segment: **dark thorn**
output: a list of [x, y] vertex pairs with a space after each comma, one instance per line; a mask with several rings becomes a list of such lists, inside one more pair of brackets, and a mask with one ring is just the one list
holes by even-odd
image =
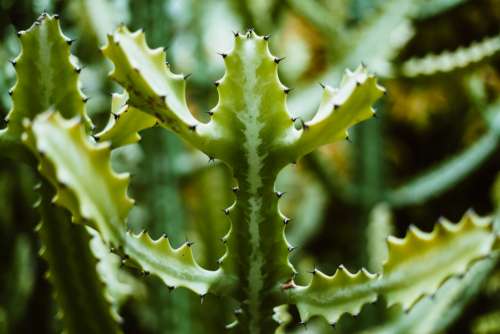
[[312, 271], [308, 271], [308, 273], [311, 273], [309, 274], [315, 275], [317, 273], [317, 269], [315, 267]]
[[275, 191], [276, 196], [279, 198], [280, 198], [286, 193], [284, 192], [277, 191], [276, 193]]
[[150, 275], [150, 272], [145, 270], [144, 270], [140, 273], [144, 276], [146, 276]]
[[211, 163], [215, 162], [215, 161], [214, 157], [209, 156], [209, 163]]
[[229, 208], [225, 208], [224, 210], [223, 208], [223, 211], [226, 216], [229, 215], [230, 211]]
[[214, 112], [212, 111], [207, 111], [207, 113], [209, 116], [213, 116]]
[[16, 65], [16, 61], [14, 60], [9, 60], [9, 61], [12, 65], [13, 66], [15, 67]]
[[333, 328], [336, 328], [336, 323], [334, 322], [329, 325]]
[[215, 81], [212, 83], [216, 86], [214, 87], [218, 87], [220, 83], [219, 81]]
[[200, 304], [203, 304], [205, 296], [205, 294], [201, 295], [200, 296]]
[[169, 61], [165, 61], [165, 63], [167, 66], [171, 66], [170, 65]]
[[183, 79], [186, 80], [193, 74], [191, 73], [184, 75]]
[[324, 89], [327, 87], [321, 82], [319, 82], [319, 84], [323, 90]]
[[296, 248], [297, 247], [291, 246], [289, 248], [288, 246], [288, 251], [289, 253], [293, 252]]
[[290, 93], [293, 89], [294, 88], [285, 88], [284, 91], [285, 95], [286, 94]]
[[124, 260], [128, 260], [130, 258], [128, 254], [124, 254], [123, 257]]
[[232, 187], [233, 194], [234, 193], [238, 193], [239, 191], [239, 187], [235, 186], [236, 187]]
[[266, 41], [268, 41], [270, 39], [270, 35], [266, 35], [262, 37], [264, 38], [263, 39]]
[[225, 244], [227, 243], [227, 239], [223, 237], [221, 238], [220, 239], [223, 244]]
[[304, 326], [304, 327], [307, 331], [307, 323], [302, 321], [300, 321], [299, 324], [300, 325]]
[[197, 126], [198, 125], [191, 125], [187, 127], [189, 128], [188, 129], [192, 131], [195, 131]]
[[8, 124], [9, 123], [9, 119], [5, 118], [4, 119], [5, 124]]
[[12, 90], [14, 89], [10, 89], [8, 92], [9, 95], [12, 96], [14, 91]]
[[126, 262], [125, 258], [124, 260], [123, 258], [120, 262], [120, 268], [123, 268], [125, 266]]
[[223, 57], [221, 58], [226, 58], [227, 56], [227, 54], [225, 53], [217, 53], [221, 56]]
[[110, 247], [110, 253], [115, 253], [115, 251], [116, 251], [114, 247]]
[[119, 119], [120, 115], [116, 113], [112, 113], [113, 116], [115, 121]]
[[94, 135], [92, 135], [93, 139], [97, 142], [99, 142], [100, 138], [98, 136]]
[[166, 95], [160, 95], [160, 97], [159, 95], [160, 99], [164, 101], [165, 103], [166, 101], [166, 97], [167, 99]]
[[76, 39], [68, 39], [70, 40], [66, 40], [67, 45], [71, 46], [72, 44], [75, 40]]
[[75, 67], [75, 72], [79, 74], [81, 72], [82, 68], [80, 67], [76, 68]]
[[223, 260], [221, 259], [219, 259], [215, 262], [219, 265], [221, 265], [223, 262]]
[[349, 142], [352, 143], [352, 141], [350, 137], [348, 136], [347, 135], [345, 139]]
[[165, 52], [166, 53], [169, 48], [170, 47], [163, 47], [163, 52]]
[[282, 58], [276, 57], [275, 56], [274, 61], [277, 65], [278, 64], [283, 60], [287, 57], [280, 57]]
[[292, 220], [290, 218], [286, 217], [285, 217], [283, 221], [284, 226], [285, 225], [289, 225], [287, 224]]
[[334, 104], [333, 107], [334, 110], [338, 109], [339, 107], [340, 109], [340, 105], [336, 104]]
[[186, 245], [189, 247], [190, 247], [195, 244], [194, 243], [193, 241], [186, 241]]
[[239, 32], [237, 31], [233, 31], [234, 38], [235, 37], [239, 37]]
[[359, 87], [361, 84], [361, 82], [357, 81], [356, 83], [356, 87], [357, 85]]
[[82, 98], [83, 103], [89, 102], [88, 101], [90, 98], [86, 96]]
[[173, 291], [175, 288], [175, 286], [168, 286], [169, 292]]
[[60, 18], [59, 14], [54, 14], [53, 17], [54, 19], [59, 20]]
[[291, 120], [293, 122], [294, 122], [299, 118], [297, 117], [292, 117]]
[[18, 38], [19, 38], [23, 35], [24, 31], [19, 31], [16, 33]]
[[162, 238], [167, 239], [168, 237], [169, 236], [165, 233], [163, 233]]

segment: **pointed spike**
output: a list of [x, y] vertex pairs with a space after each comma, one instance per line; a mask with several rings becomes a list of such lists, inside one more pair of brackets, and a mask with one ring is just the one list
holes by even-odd
[[67, 45], [71, 46], [75, 40], [76, 39], [70, 39], [66, 40]]
[[90, 98], [86, 96], [82, 98], [82, 102], [85, 103], [87, 103], [88, 102]]
[[221, 56], [223, 57], [221, 58], [226, 58], [227, 56], [227, 54], [225, 53], [217, 53]]
[[54, 14], [53, 17], [54, 19], [59, 20], [60, 18], [59, 14]]
[[291, 219], [287, 217], [286, 216], [283, 220], [283, 224], [285, 225], [289, 225], [287, 224], [290, 223]]
[[323, 90], [324, 89], [326, 88], [325, 84], [324, 84], [321, 82], [319, 82], [319, 84]]
[[81, 67], [77, 67], [76, 69], [75, 67], [75, 72], [79, 74], [80, 73], [81, 73], [82, 68]]
[[276, 57], [275, 56], [274, 61], [277, 65], [278, 64], [283, 60], [287, 57], [280, 57], [282, 58]]
[[284, 192], [277, 191], [276, 193], [275, 191], [276, 196], [279, 198], [280, 198], [286, 193]]
[[264, 38], [263, 39], [266, 41], [268, 41], [270, 39], [270, 35], [266, 35], [262, 37]]
[[210, 110], [211, 111], [207, 111], [207, 113], [209, 116], [213, 116], [214, 114], [214, 112]]
[[224, 208], [226, 209], [223, 209], [224, 214], [227, 216], [229, 215], [230, 211], [230, 209], [228, 208]]
[[284, 93], [287, 94], [288, 94], [294, 89], [292, 88], [288, 88], [288, 87], [284, 89]]
[[115, 121], [119, 119], [120, 117], [120, 115], [116, 113], [112, 113], [113, 116]]
[[215, 81], [212, 83], [216, 86], [214, 87], [218, 87], [220, 85], [220, 81], [216, 80], [218, 81]]
[[192, 241], [186, 241], [187, 248], [188, 247], [190, 247], [194, 245], [194, 242]]
[[239, 192], [239, 188], [240, 187], [236, 186], [232, 188], [233, 193], [238, 193]]
[[14, 91], [13, 89], [10, 89], [8, 92], [9, 95], [12, 96]]
[[235, 38], [239, 37], [239, 32], [237, 31], [233, 31], [233, 34]]
[[196, 131], [197, 125], [192, 125], [188, 126], [189, 130], [194, 131]]
[[187, 73], [189, 74], [184, 75], [183, 79], [186, 80], [193, 74], [191, 73]]
[[14, 68], [16, 65], [16, 61], [14, 60], [9, 60], [9, 61], [12, 65]]

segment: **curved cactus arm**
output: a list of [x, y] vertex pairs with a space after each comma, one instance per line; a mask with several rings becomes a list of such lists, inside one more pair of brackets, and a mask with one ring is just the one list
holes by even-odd
[[153, 50], [148, 47], [144, 33], [140, 31], [132, 33], [124, 26], [120, 26], [114, 34], [108, 36], [108, 44], [101, 50], [113, 62], [114, 68], [110, 75], [113, 79], [125, 88], [129, 95], [129, 99], [127, 103], [131, 106], [151, 115], [158, 119], [161, 125], [173, 131], [199, 149], [204, 151], [206, 137], [201, 135], [196, 129], [201, 123], [193, 116], [188, 108], [185, 97], [185, 76], [172, 73], [167, 62], [164, 50], [160, 48]]
[[128, 261], [132, 262], [141, 267], [144, 272], [157, 275], [169, 286], [184, 286], [202, 295], [214, 289], [223, 276], [222, 270], [214, 271], [205, 270], [196, 264], [189, 244], [185, 244], [176, 250], [172, 248], [167, 239], [152, 241], [146, 233], [136, 236], [126, 233], [125, 221], [133, 202], [127, 195], [129, 174], [117, 174], [111, 170], [109, 143], [94, 144], [85, 134], [81, 122], [77, 119], [65, 120], [58, 113], [48, 112], [37, 117], [32, 124], [28, 124], [23, 139], [40, 161], [39, 170], [53, 185], [58, 190], [52, 201], [68, 209], [72, 213], [74, 221], [83, 223], [99, 231], [105, 243]]
[[302, 321], [306, 321], [311, 317], [317, 315], [323, 316], [331, 323], [336, 323], [343, 313], [358, 314], [364, 304], [376, 301], [379, 296], [384, 296], [388, 305], [401, 304], [404, 310], [408, 310], [421, 298], [426, 295], [433, 295], [442, 284], [451, 276], [464, 274], [473, 263], [486, 257], [500, 246], [498, 235], [493, 232], [490, 220], [480, 218], [468, 212], [457, 225], [442, 219], [431, 233], [423, 232], [412, 226], [404, 239], [400, 239], [392, 237], [388, 238], [389, 256], [381, 274], [377, 275], [362, 271], [352, 274], [342, 267], [332, 276], [327, 276], [316, 270], [310, 284], [304, 287], [288, 286], [284, 292], [298, 308]]
[[140, 298], [145, 295], [146, 286], [129, 273], [121, 269], [123, 264], [120, 256], [111, 252], [102, 240], [98, 232], [88, 226], [86, 230], [91, 237], [90, 244], [90, 249], [95, 257], [98, 261], [97, 266], [97, 271], [100, 277], [105, 284], [106, 293], [110, 298], [112, 308], [117, 316], [120, 308], [131, 297]]
[[21, 43], [22, 51], [12, 62], [17, 75], [17, 81], [10, 91], [12, 98], [12, 108], [7, 116], [7, 128], [0, 130], [0, 148], [2, 153], [11, 156], [20, 156], [24, 152], [29, 153], [19, 140], [23, 131], [22, 122], [25, 118], [32, 119], [38, 114], [43, 112], [52, 107], [57, 108], [65, 118], [69, 118], [77, 115], [81, 117], [87, 129], [91, 128], [92, 124], [85, 111], [86, 96], [80, 91], [78, 78], [81, 68], [76, 63], [69, 50], [72, 40], [62, 34], [57, 15], [51, 16], [43, 13], [28, 30], [17, 32]]
[[65, 330], [69, 333], [121, 333], [117, 322], [120, 318], [111, 305], [108, 295], [96, 269], [98, 263], [89, 248], [90, 237], [86, 230], [81, 226], [70, 224], [70, 215], [61, 208], [55, 207], [51, 201], [53, 192], [49, 183], [43, 182], [41, 186], [41, 198], [37, 204], [42, 222], [36, 227], [42, 243], [40, 254], [47, 262], [49, 266], [46, 277], [53, 286], [53, 294], [59, 308], [58, 315], [61, 319]]
[[348, 134], [347, 129], [352, 126], [375, 115], [375, 111], [371, 106], [386, 90], [378, 85], [375, 77], [369, 74], [364, 66], [360, 66], [353, 72], [347, 71], [342, 80], [339, 88], [335, 89], [327, 86], [325, 86], [320, 106], [314, 117], [309, 121], [303, 123], [301, 135], [291, 145], [292, 150], [300, 157], [323, 145], [343, 139], [348, 139]]
[[99, 141], [111, 141], [111, 148], [115, 148], [138, 142], [141, 138], [138, 132], [145, 129], [153, 127], [157, 122], [156, 118], [133, 107], [127, 105], [128, 95], [126, 92], [122, 94], [113, 94], [112, 99], [112, 103], [110, 119], [104, 129], [93, 137]]
[[499, 53], [500, 51], [500, 34], [492, 37], [486, 37], [481, 41], [473, 43], [466, 47], [461, 47], [454, 51], [445, 51], [439, 54], [431, 54], [421, 58], [413, 58], [403, 63], [401, 68], [401, 72], [404, 76], [411, 77], [426, 76], [459, 70], [478, 63]]

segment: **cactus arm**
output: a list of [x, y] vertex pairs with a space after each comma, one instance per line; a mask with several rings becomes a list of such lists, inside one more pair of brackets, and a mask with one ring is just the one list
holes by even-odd
[[464, 277], [454, 277], [450, 279], [439, 288], [434, 295], [423, 298], [407, 313], [401, 311], [397, 315], [381, 325], [364, 331], [363, 334], [406, 334], [439, 333], [443, 332], [460, 315], [471, 300], [477, 294], [484, 282], [489, 276], [494, 268], [499, 256], [492, 256], [494, 257], [479, 261], [473, 265]]
[[382, 95], [385, 90], [377, 84], [375, 77], [370, 75], [363, 66], [359, 66], [354, 72], [347, 71], [338, 89], [325, 86], [322, 99], [318, 110], [315, 115], [310, 121], [304, 122], [301, 136], [291, 145], [297, 157], [303, 156], [321, 146], [336, 141], [348, 138], [348, 134], [347, 129], [355, 124], [372, 117], [375, 113], [372, 104]]
[[51, 16], [47, 14], [42, 14], [29, 29], [18, 33], [22, 51], [12, 62], [17, 75], [17, 81], [10, 91], [12, 98], [12, 108], [6, 118], [8, 123], [6, 129], [0, 131], [0, 146], [2, 153], [15, 157], [28, 155], [25, 148], [21, 144], [20, 138], [23, 131], [22, 120], [26, 118], [30, 119], [54, 106], [67, 118], [77, 115], [81, 117], [88, 130], [93, 126], [85, 111], [86, 98], [80, 90], [78, 81], [80, 69], [71, 57], [70, 50], [71, 40], [62, 33], [57, 16]]
[[58, 190], [53, 200], [57, 204], [66, 208], [71, 212], [75, 221], [83, 223], [99, 231], [105, 243], [123, 256], [126, 261], [140, 267], [146, 273], [154, 274], [161, 278], [167, 285], [172, 287], [183, 286], [203, 295], [221, 281], [222, 271], [208, 271], [198, 266], [195, 261], [189, 243], [174, 250], [166, 238], [153, 241], [146, 232], [138, 235], [126, 233], [125, 220], [133, 202], [127, 195], [129, 176], [124, 174], [117, 174], [112, 171], [110, 164], [110, 149], [107, 143], [95, 144], [86, 136], [79, 119], [65, 120], [57, 113], [49, 112], [39, 116], [27, 129], [23, 139], [40, 161], [39, 170]]
[[498, 237], [492, 230], [492, 223], [480, 218], [468, 212], [457, 225], [442, 219], [431, 233], [423, 232], [412, 226], [404, 239], [388, 238], [389, 251], [388, 259], [383, 268], [382, 273], [377, 276], [364, 271], [352, 274], [342, 267], [332, 276], [327, 276], [316, 270], [310, 285], [303, 287], [293, 287], [284, 291], [298, 307], [302, 321], [307, 321], [311, 316], [320, 315], [335, 324], [343, 313], [357, 314], [365, 303], [376, 301], [380, 295], [384, 296], [388, 305], [401, 304], [404, 310], [408, 310], [421, 298], [426, 295], [433, 295], [442, 284], [451, 276], [464, 274], [473, 263], [488, 256], [494, 250], [498, 249], [500, 243]]
[[398, 207], [422, 203], [434, 196], [438, 196], [454, 185], [455, 185], [480, 166], [482, 162], [492, 155], [498, 147], [500, 139], [500, 100], [491, 105], [485, 110], [485, 114], [488, 125], [488, 131], [472, 145], [461, 152], [454, 157], [443, 162], [395, 189], [389, 191], [386, 196], [389, 203], [394, 207]]
[[158, 119], [161, 125], [175, 132], [181, 137], [199, 149], [205, 151], [205, 142], [207, 138], [195, 130], [201, 123], [193, 116], [188, 108], [185, 97], [185, 76], [171, 72], [169, 66], [166, 62], [165, 53], [162, 48], [153, 50], [148, 47], [143, 31], [139, 31], [132, 33], [124, 26], [120, 26], [114, 34], [108, 36], [108, 44], [101, 50], [113, 62], [114, 68], [110, 76], [127, 90], [129, 97], [128, 104], [133, 107], [151, 115]]
[[118, 315], [112, 311], [111, 305], [106, 297], [105, 290], [96, 270], [97, 262], [89, 248], [90, 237], [83, 227], [70, 223], [70, 216], [61, 208], [55, 207], [51, 202], [52, 192], [48, 183], [44, 183], [41, 187], [41, 199], [38, 206], [42, 221], [37, 228], [42, 244], [40, 255], [50, 264], [46, 276], [54, 288], [54, 296], [59, 307], [59, 313], [66, 331], [73, 334], [80, 333], [121, 333], [117, 324]]
[[122, 94], [113, 94], [112, 99], [111, 115], [107, 124], [103, 130], [94, 136], [95, 139], [99, 141], [110, 141], [112, 148], [115, 148], [138, 142], [141, 138], [138, 132], [145, 129], [153, 127], [157, 122], [156, 118], [137, 109], [126, 104], [128, 99], [128, 93]]
[[500, 34], [492, 37], [487, 37], [480, 41], [473, 43], [466, 47], [461, 47], [454, 51], [445, 51], [439, 54], [432, 54], [419, 58], [413, 58], [403, 63], [401, 70], [403, 76], [411, 77], [426, 76], [450, 72], [462, 69], [480, 62], [497, 55], [500, 51]]

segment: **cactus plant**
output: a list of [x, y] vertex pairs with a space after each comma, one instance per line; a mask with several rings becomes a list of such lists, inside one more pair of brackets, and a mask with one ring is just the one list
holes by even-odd
[[[157, 276], [170, 288], [186, 287], [202, 297], [209, 293], [231, 298], [239, 302], [234, 321], [226, 328], [237, 328], [238, 333], [269, 333], [291, 320], [284, 305], [296, 305], [303, 323], [315, 316], [322, 316], [334, 325], [343, 313], [358, 314], [364, 305], [385, 298], [389, 306], [399, 304], [407, 311], [424, 295], [433, 295], [450, 277], [463, 275], [477, 261], [489, 256], [500, 244], [489, 218], [481, 218], [468, 211], [457, 225], [443, 219], [429, 234], [412, 226], [404, 238], [387, 238], [388, 257], [379, 273], [371, 273], [364, 269], [353, 273], [341, 265], [331, 277], [314, 267], [310, 284], [302, 286], [293, 281], [296, 272], [289, 260], [289, 253], [295, 248], [286, 241], [286, 226], [295, 223], [279, 211], [278, 203], [284, 194], [273, 186], [280, 170], [321, 146], [349, 138], [348, 129], [374, 115], [373, 103], [385, 92], [363, 64], [353, 71], [346, 71], [339, 87], [334, 88], [324, 85], [320, 106], [311, 120], [305, 121], [291, 116], [287, 109], [286, 99], [290, 89], [279, 81], [277, 70], [282, 58], [273, 56], [268, 47], [269, 36], [259, 36], [252, 30], [234, 35], [234, 47], [229, 53], [221, 53], [226, 69], [224, 76], [215, 82], [219, 95], [219, 103], [208, 112], [210, 119], [206, 124], [195, 118], [188, 107], [185, 90], [187, 76], [172, 73], [163, 49], [149, 49], [143, 31], [131, 32], [123, 25], [109, 36], [103, 52], [115, 65], [110, 77], [125, 89], [124, 93], [114, 96], [109, 123], [104, 130], [91, 135], [91, 122], [85, 112], [85, 97], [78, 92], [78, 68], [71, 63], [68, 45], [72, 41], [64, 38], [59, 28], [58, 17], [45, 14], [27, 32], [19, 34], [23, 47], [22, 55], [15, 60], [18, 82], [12, 91], [14, 106], [9, 116], [7, 129], [0, 132], [0, 152], [37, 164], [39, 173], [56, 190], [52, 202], [70, 211], [74, 223], [83, 224], [96, 231], [110, 250], [121, 257], [124, 266]], [[173, 132], [213, 160], [218, 159], [229, 167], [234, 177], [234, 203], [221, 211], [220, 219], [227, 219], [231, 227], [222, 240], [227, 249], [216, 270], [208, 270], [197, 264], [190, 241], [175, 249], [166, 236], [153, 240], [147, 232], [136, 234], [127, 230], [126, 219], [134, 201], [127, 194], [130, 175], [115, 173], [111, 167], [110, 156], [113, 149], [140, 140], [139, 132], [154, 126], [160, 126]], [[48, 204], [50, 192], [45, 185], [41, 204]], [[53, 214], [47, 205], [42, 205], [45, 219]], [[47, 230], [44, 238], [50, 247], [50, 234], [59, 232]], [[55, 282], [56, 288], [67, 294], [68, 288]], [[106, 308], [106, 299], [101, 295], [98, 304]], [[37, 80], [28, 80], [34, 68]]]

